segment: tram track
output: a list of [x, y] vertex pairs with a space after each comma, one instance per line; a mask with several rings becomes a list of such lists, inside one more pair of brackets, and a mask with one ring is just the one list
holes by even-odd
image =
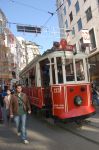
[[90, 121], [89, 123], [84, 123], [83, 126], [92, 127], [99, 130], [99, 127], [93, 124], [92, 125]]
[[[82, 128], [92, 128], [98, 131], [99, 131], [99, 127], [95, 126], [96, 125], [91, 124], [91, 121], [87, 121], [89, 120], [83, 122], [81, 126], [76, 124], [77, 123], [68, 123], [56, 122], [56, 124], [52, 118], [50, 118], [48, 119], [44, 117], [40, 116], [37, 117], [36, 115], [37, 118], [44, 123], [46, 123], [46, 124], [51, 126], [55, 128], [56, 127], [58, 127], [66, 131], [66, 132], [70, 132], [70, 133], [79, 137], [83, 139], [88, 141], [89, 142], [90, 142], [99, 146], [99, 140], [98, 140], [99, 138], [95, 140], [95, 138], [91, 135], [90, 137], [90, 133], [88, 137], [87, 131], [87, 129], [85, 134], [85, 130]], [[93, 134], [95, 134], [94, 131]]]
[[[61, 124], [59, 124], [59, 128], [60, 127], [68, 132], [72, 133], [72, 134], [77, 136], [90, 142], [94, 144], [99, 145], [99, 141], [97, 141], [89, 137], [88, 137], [85, 135], [79, 132], [82, 130], [80, 129], [80, 131], [76, 131], [78, 130], [75, 128], [72, 129], [68, 127], [65, 125], [65, 126]], [[82, 128], [83, 127], [78, 127], [78, 128]], [[74, 130], [73, 131], [73, 129], [74, 129]]]
[[[67, 132], [72, 133], [72, 134], [77, 136], [83, 139], [88, 141], [89, 142], [90, 142], [99, 146], [99, 141], [98, 141], [87, 135], [88, 136], [84, 135], [82, 128], [83, 127], [88, 126], [86, 127], [90, 126], [88, 127], [93, 127], [93, 125], [91, 125], [91, 126], [87, 124], [87, 125], [84, 124], [83, 126], [73, 125], [75, 124], [72, 125], [68, 124], [64, 124], [59, 122], [55, 124], [54, 123], [50, 121], [50, 122], [46, 119], [44, 119], [44, 121], [52, 126], [57, 126], [62, 129], [66, 131]], [[94, 125], [94, 128], [99, 129], [99, 127], [95, 127]]]

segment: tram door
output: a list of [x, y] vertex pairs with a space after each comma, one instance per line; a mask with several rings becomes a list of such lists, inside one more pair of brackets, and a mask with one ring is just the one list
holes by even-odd
[[51, 106], [52, 108], [51, 103], [51, 98], [50, 83], [50, 63], [48, 59], [46, 59], [40, 62], [40, 64], [41, 79], [41, 85], [43, 92], [43, 98], [46, 110], [46, 115], [49, 115], [51, 112]]
[[41, 86], [44, 88], [48, 87], [50, 82], [49, 71], [49, 61], [50, 60], [46, 59], [42, 61], [41, 60], [40, 65], [41, 79]]
[[54, 84], [61, 84], [65, 81], [63, 79], [63, 75], [62, 62], [62, 58], [60, 57], [53, 57], [55, 58], [51, 58], [51, 75], [52, 77], [51, 82], [52, 86]]

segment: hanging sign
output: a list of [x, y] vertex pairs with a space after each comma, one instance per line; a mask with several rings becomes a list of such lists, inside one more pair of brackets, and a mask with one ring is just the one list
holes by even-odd
[[83, 43], [88, 44], [90, 43], [90, 38], [88, 29], [84, 29], [81, 31], [83, 39]]

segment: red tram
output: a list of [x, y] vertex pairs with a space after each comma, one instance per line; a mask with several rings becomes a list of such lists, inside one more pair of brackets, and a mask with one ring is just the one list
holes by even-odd
[[91, 85], [89, 81], [88, 64], [87, 55], [84, 53], [80, 52], [74, 55], [72, 50], [71, 52], [72, 46], [68, 45], [64, 47], [64, 46], [60, 48], [56, 45], [51, 49], [47, 50], [43, 55], [39, 56], [38, 56], [34, 59], [21, 71], [20, 76], [20, 81], [24, 86], [24, 92], [26, 92], [30, 99], [31, 106], [34, 108], [41, 110], [45, 110], [47, 114], [52, 114], [50, 115], [54, 117], [62, 120], [66, 120], [70, 119], [74, 120], [86, 118], [95, 113], [95, 109], [92, 103]]

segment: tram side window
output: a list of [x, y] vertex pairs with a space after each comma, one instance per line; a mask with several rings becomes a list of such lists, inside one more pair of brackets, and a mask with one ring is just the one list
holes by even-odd
[[36, 68], [34, 67], [30, 70], [29, 74], [30, 84], [31, 86], [35, 86], [36, 82], [35, 84], [36, 79], [35, 76]]
[[80, 81], [85, 80], [85, 76], [84, 69], [83, 59], [76, 59], [75, 61], [76, 69], [77, 81]]
[[66, 81], [74, 81], [75, 80], [74, 76], [74, 72], [73, 59], [66, 59], [65, 64], [66, 77]]
[[63, 75], [62, 66], [62, 62], [61, 57], [57, 57], [56, 59], [57, 63], [57, 67], [58, 75], [58, 83], [63, 83]]
[[28, 82], [28, 78], [26, 78], [25, 81], [25, 85], [28, 86], [29, 85]]
[[31, 85], [34, 86], [35, 86], [35, 75], [30, 78], [31, 80]]

